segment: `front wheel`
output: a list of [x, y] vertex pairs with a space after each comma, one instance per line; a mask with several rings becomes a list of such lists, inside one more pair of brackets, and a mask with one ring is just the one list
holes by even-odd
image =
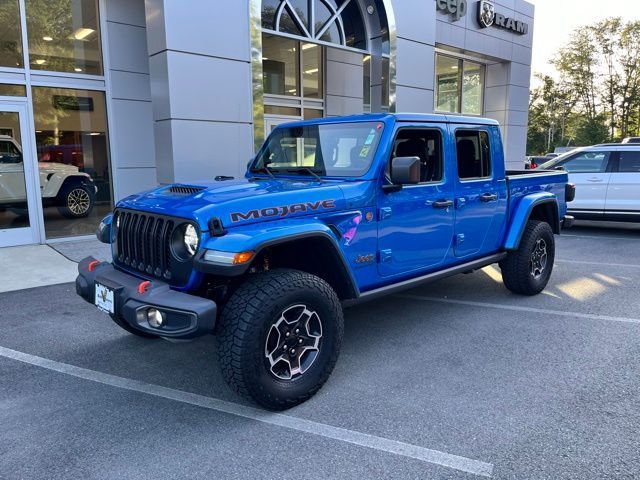
[[218, 336], [218, 357], [224, 378], [235, 391], [268, 409], [283, 410], [304, 402], [316, 393], [328, 379], [338, 358], [343, 336], [343, 314], [339, 300], [335, 292], [324, 280], [304, 272], [293, 270], [273, 270], [253, 275], [232, 295], [224, 309], [220, 321]]
[[58, 209], [62, 215], [68, 218], [83, 218], [88, 216], [94, 208], [95, 200], [95, 193], [92, 188], [83, 184], [74, 184], [63, 188], [65, 189], [59, 195], [60, 205]]
[[548, 223], [531, 219], [527, 224], [520, 243], [518, 250], [509, 252], [507, 257], [500, 264], [504, 284], [512, 292], [524, 295], [536, 295], [545, 289], [548, 283], [553, 269], [555, 257], [555, 241], [553, 231]]

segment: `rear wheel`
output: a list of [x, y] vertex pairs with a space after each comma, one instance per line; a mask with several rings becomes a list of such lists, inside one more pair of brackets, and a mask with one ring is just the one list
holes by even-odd
[[95, 193], [91, 187], [78, 183], [63, 187], [58, 197], [60, 203], [58, 208], [61, 214], [68, 218], [83, 218], [88, 216], [93, 209], [95, 202]]
[[232, 296], [224, 309], [220, 320], [218, 336], [218, 357], [224, 378], [234, 390], [264, 407], [273, 410], [283, 410], [304, 402], [316, 393], [330, 376], [338, 357], [343, 337], [343, 313], [337, 295], [325, 281], [308, 273], [292, 270], [274, 270], [253, 275]]
[[555, 241], [553, 231], [548, 223], [531, 219], [527, 224], [520, 243], [518, 250], [509, 252], [507, 258], [500, 263], [504, 285], [513, 292], [524, 295], [536, 295], [546, 288], [552, 272], [555, 258]]

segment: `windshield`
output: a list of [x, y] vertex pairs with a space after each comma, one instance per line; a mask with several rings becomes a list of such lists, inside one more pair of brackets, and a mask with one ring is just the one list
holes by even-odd
[[551, 159], [544, 163], [538, 166], [537, 168], [542, 170], [553, 169], [561, 162], [570, 156], [576, 154], [578, 150], [567, 152]]
[[351, 177], [361, 176], [369, 170], [383, 129], [383, 124], [376, 122], [325, 124], [283, 128], [277, 128], [271, 135], [250, 169], [251, 172], [282, 173], [307, 175], [314, 174], [326, 176]]

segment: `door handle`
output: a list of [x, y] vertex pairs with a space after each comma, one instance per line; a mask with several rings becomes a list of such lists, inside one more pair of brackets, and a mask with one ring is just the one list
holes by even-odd
[[590, 178], [586, 181], [593, 182], [603, 182], [603, 180], [602, 178], [594, 177], [592, 178]]
[[451, 200], [439, 200], [441, 201], [436, 201], [432, 203], [433, 208], [440, 209], [446, 209], [450, 208], [454, 206], [454, 202]]
[[498, 199], [498, 195], [496, 194], [486, 193], [482, 195], [481, 194], [480, 200], [485, 203], [496, 201]]

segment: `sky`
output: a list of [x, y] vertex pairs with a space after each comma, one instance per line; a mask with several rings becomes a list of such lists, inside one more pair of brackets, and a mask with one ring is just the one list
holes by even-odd
[[566, 44], [573, 29], [582, 25], [589, 25], [608, 17], [619, 16], [627, 20], [640, 20], [640, 0], [528, 0], [535, 5], [535, 20], [532, 73], [540, 72], [544, 73], [549, 71], [548, 61], [560, 47]]

